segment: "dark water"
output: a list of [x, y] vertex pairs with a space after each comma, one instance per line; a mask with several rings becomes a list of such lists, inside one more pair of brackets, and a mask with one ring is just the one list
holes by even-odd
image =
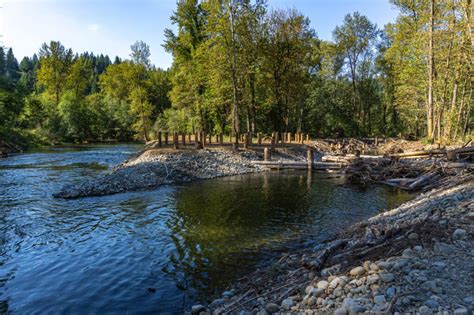
[[408, 195], [383, 187], [374, 187], [364, 190], [343, 186], [343, 179], [314, 173], [309, 178], [306, 172], [277, 172], [224, 178], [199, 182], [179, 187], [163, 187], [158, 190], [72, 200], [53, 199], [50, 195], [66, 183], [79, 182], [95, 176], [121, 161], [141, 147], [130, 145], [115, 145], [71, 148], [57, 148], [23, 154], [0, 160], [0, 312], [10, 312], [22, 314], [81, 313], [181, 313], [183, 309], [207, 294], [222, 291], [230, 281], [268, 261], [289, 247], [295, 248], [312, 239], [316, 242], [323, 240], [339, 229], [409, 199]]

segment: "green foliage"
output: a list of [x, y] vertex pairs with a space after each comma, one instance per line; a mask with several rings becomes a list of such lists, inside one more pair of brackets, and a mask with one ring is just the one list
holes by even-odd
[[[421, 139], [432, 129], [427, 139], [442, 141], [468, 137], [472, 132], [473, 115], [472, 106], [472, 9], [471, 0], [433, 1], [391, 0], [400, 11], [396, 21], [384, 26], [383, 31], [357, 11], [347, 15], [333, 33], [333, 41], [320, 41], [311, 27], [309, 19], [295, 9], [287, 10], [269, 9], [265, 0], [221, 1], [182, 0], [177, 2], [177, 9], [170, 19], [177, 31], [165, 30], [164, 48], [173, 55], [173, 66], [168, 70], [157, 69], [150, 63], [150, 47], [141, 40], [131, 46], [130, 61], [87, 52], [75, 54], [58, 42], [43, 44], [38, 55], [23, 58], [19, 65], [12, 49], [0, 48], [0, 137], [21, 139], [28, 134], [41, 141], [61, 142], [66, 141], [76, 142], [110, 139], [128, 140], [135, 139], [149, 140], [156, 131], [181, 132], [267, 132], [304, 132], [316, 136], [388, 136], [411, 135]], [[432, 59], [434, 67], [427, 67]]]

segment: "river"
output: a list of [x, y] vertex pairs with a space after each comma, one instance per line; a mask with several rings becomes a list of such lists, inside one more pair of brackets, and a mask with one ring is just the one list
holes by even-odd
[[81, 182], [99, 175], [122, 161], [141, 148], [137, 145], [114, 145], [63, 147], [52, 147], [0, 159], [0, 313], [8, 312], [21, 314], [82, 313], [181, 313], [191, 305], [207, 296], [222, 292], [230, 282], [266, 263], [287, 250], [318, 243], [343, 228], [410, 199], [410, 195], [387, 187], [371, 187], [364, 189], [346, 186], [342, 177], [314, 173], [309, 176], [306, 172], [274, 172], [221, 178], [177, 186], [164, 186], [156, 190], [70, 200], [54, 199], [51, 195], [65, 184]]

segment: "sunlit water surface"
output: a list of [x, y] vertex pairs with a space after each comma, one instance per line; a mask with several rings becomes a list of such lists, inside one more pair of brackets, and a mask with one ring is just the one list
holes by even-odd
[[65, 184], [90, 180], [140, 149], [137, 145], [114, 145], [81, 147], [51, 148], [0, 159], [0, 313], [9, 312], [21, 314], [80, 313], [181, 313], [193, 303], [220, 292], [231, 282], [289, 249], [320, 242], [342, 228], [409, 199], [409, 195], [384, 187], [371, 187], [363, 190], [344, 185], [344, 179], [314, 173], [308, 177], [307, 172], [275, 172], [223, 178], [198, 182], [182, 186], [165, 186], [153, 191], [126, 193], [109, 196], [84, 198], [73, 200], [54, 199], [51, 195]]

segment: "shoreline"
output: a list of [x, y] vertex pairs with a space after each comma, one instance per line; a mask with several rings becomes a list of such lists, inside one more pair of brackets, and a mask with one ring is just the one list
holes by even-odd
[[[454, 177], [440, 185], [395, 208], [349, 227], [327, 242], [313, 248], [285, 254], [270, 267], [258, 270], [233, 283], [221, 297], [212, 301], [208, 306], [196, 305], [191, 309], [191, 314], [267, 314], [296, 313], [305, 314], [328, 313], [341, 314], [414, 312], [424, 314], [436, 312], [454, 312], [458, 314], [469, 314], [474, 306], [474, 288], [469, 280], [474, 274], [474, 243], [473, 239], [474, 205], [474, 175], [471, 171], [466, 177]], [[275, 275], [275, 265], [279, 271]]]

